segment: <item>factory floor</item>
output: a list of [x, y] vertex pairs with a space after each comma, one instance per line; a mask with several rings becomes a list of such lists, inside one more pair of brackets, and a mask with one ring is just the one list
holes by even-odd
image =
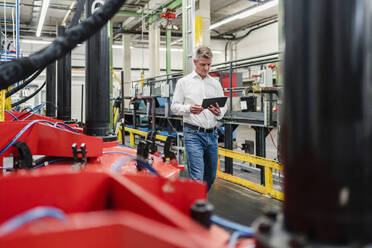
[[227, 219], [241, 224], [250, 226], [254, 220], [255, 220], [266, 210], [280, 210], [282, 205], [281, 201], [267, 197], [261, 194], [235, 184], [225, 181], [221, 179], [217, 179], [208, 194], [208, 200], [214, 205], [215, 209], [214, 214]]
[[[212, 188], [208, 194], [208, 200], [214, 205], [215, 209], [214, 214], [227, 219], [241, 224], [250, 226], [254, 220], [262, 214], [266, 209], [281, 210], [282, 202], [278, 200], [270, 198], [261, 194], [235, 184], [217, 178]], [[234, 160], [234, 175], [252, 182], [260, 184], [260, 172], [258, 168], [245, 162]], [[255, 141], [255, 133], [253, 129], [248, 126], [239, 126], [236, 131], [236, 136], [237, 138], [234, 143], [234, 150], [245, 153], [241, 149], [242, 144], [247, 140]], [[266, 138], [266, 158], [276, 159], [277, 155], [277, 129], [273, 129], [270, 136], [269, 134]], [[280, 171], [275, 171], [273, 179], [274, 189], [282, 191], [283, 176]], [[224, 162], [222, 157], [221, 160], [221, 170], [224, 171]], [[184, 177], [187, 176], [185, 171], [179, 176]], [[125, 139], [129, 141], [129, 137]]]

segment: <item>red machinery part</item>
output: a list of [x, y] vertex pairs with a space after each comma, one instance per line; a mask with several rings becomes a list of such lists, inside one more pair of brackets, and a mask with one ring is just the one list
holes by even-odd
[[71, 172], [62, 173], [58, 170], [50, 170], [36, 171], [22, 176], [13, 174], [7, 177], [0, 177], [0, 188], [5, 190], [0, 190], [0, 202], [7, 202], [0, 205], [0, 223], [35, 206], [52, 206], [63, 210], [68, 218], [63, 222], [53, 219], [41, 219], [27, 224], [12, 233], [0, 238], [0, 247], [103, 247], [157, 247], [225, 247], [229, 237], [226, 232], [213, 225], [209, 230], [191, 220], [189, 212], [191, 204], [197, 200], [206, 198], [206, 186], [197, 182], [173, 180], [158, 177], [140, 176], [123, 176], [94, 172], [79, 173]]
[[[101, 155], [102, 151], [103, 142], [101, 138], [80, 134], [58, 128], [42, 122], [38, 122], [26, 130], [23, 135], [19, 137], [18, 141], [26, 142], [32, 153], [32, 154], [59, 157], [72, 157], [72, 144], [75, 143], [79, 146], [83, 143], [85, 143], [87, 148], [87, 157], [97, 157]], [[7, 121], [3, 122], [0, 122], [0, 146], [0, 150], [7, 146], [16, 135], [31, 122], [29, 121]], [[17, 153], [16, 149], [12, 146], [0, 155], [0, 158], [9, 155], [10, 153], [15, 154]]]

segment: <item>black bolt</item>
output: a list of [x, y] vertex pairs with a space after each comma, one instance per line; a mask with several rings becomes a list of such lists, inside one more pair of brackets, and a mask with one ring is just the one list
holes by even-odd
[[191, 217], [196, 221], [198, 222], [207, 228], [209, 228], [211, 225], [211, 221], [210, 219], [214, 209], [213, 205], [211, 204], [206, 200], [198, 200], [191, 206], [190, 211]]
[[271, 226], [267, 223], [260, 223], [258, 227], [258, 231], [263, 234], [266, 234], [270, 232], [271, 228]]
[[272, 210], [269, 210], [265, 212], [264, 215], [268, 218], [273, 221], [276, 221], [277, 217], [277, 212], [276, 212]]

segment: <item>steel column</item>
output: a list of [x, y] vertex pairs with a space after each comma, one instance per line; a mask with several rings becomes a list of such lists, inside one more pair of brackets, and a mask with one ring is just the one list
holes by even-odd
[[284, 160], [285, 188], [284, 220], [286, 230], [307, 235], [313, 242], [348, 246], [355, 244], [366, 245], [372, 241], [371, 229], [372, 223], [372, 172], [371, 168], [372, 132], [372, 59], [371, 55], [372, 34], [372, 1], [328, 0], [285, 0], [284, 5], [285, 15], [285, 39], [286, 43], [285, 60], [285, 110], [282, 128], [282, 148]]
[[[57, 118], [61, 120], [67, 121], [71, 120], [71, 51], [62, 58], [57, 61], [57, 114]], [[57, 26], [57, 35], [62, 37], [66, 31], [66, 26]]]
[[49, 64], [46, 69], [46, 82], [47, 80], [46, 87], [46, 116], [52, 117], [56, 117], [56, 62]]
[[171, 74], [171, 35], [172, 31], [171, 29], [167, 29], [166, 32], [166, 72], [168, 75]]
[[[233, 150], [233, 129], [232, 124], [224, 124], [224, 148], [231, 150]], [[225, 157], [225, 172], [232, 175], [233, 173], [233, 159], [228, 157]]]
[[[266, 156], [266, 137], [268, 134], [268, 129], [264, 127], [253, 127], [253, 128], [255, 131], [255, 138], [256, 156], [263, 157], [265, 158]], [[260, 170], [260, 175], [261, 185], [265, 186], [265, 169], [263, 166], [257, 165], [257, 169], [258, 167]]]

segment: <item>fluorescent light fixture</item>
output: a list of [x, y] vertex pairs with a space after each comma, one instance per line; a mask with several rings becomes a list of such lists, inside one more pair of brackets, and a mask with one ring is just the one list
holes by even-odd
[[271, 8], [278, 6], [279, 0], [273, 0], [271, 1], [266, 3], [258, 6], [254, 8], [251, 8], [237, 15], [237, 18], [242, 19], [256, 14], [264, 11]]
[[260, 5], [259, 5], [255, 7], [248, 8], [238, 13], [221, 20], [211, 25], [210, 25], [209, 29], [211, 30], [216, 28], [220, 26], [228, 23], [238, 19], [242, 19], [259, 13], [271, 8], [278, 6], [279, 2], [279, 0], [273, 0]]
[[47, 11], [49, 4], [49, 0], [43, 0], [40, 16], [40, 17], [37, 29], [36, 36], [39, 37], [40, 37], [42, 28], [44, 23]]
[[37, 44], [49, 44], [52, 42], [50, 41], [38, 40], [34, 40], [22, 39], [21, 41], [22, 43]]

